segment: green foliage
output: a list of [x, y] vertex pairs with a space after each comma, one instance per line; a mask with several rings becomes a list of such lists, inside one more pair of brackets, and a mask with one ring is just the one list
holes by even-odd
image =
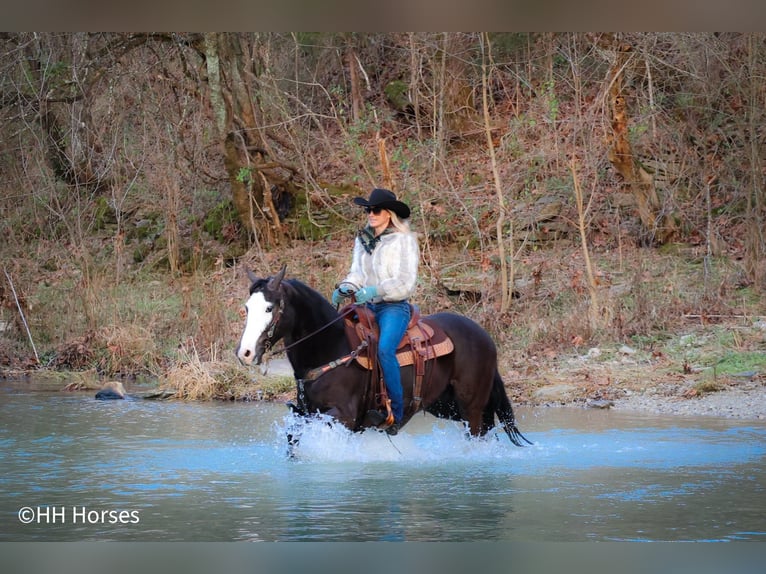
[[135, 240], [139, 242], [147, 240], [153, 240], [160, 236], [164, 227], [163, 220], [163, 214], [159, 212], [146, 212], [142, 218], [129, 228], [128, 237], [129, 240]]
[[632, 142], [636, 142], [645, 134], [649, 131], [649, 125], [645, 123], [635, 123], [630, 125], [628, 129], [629, 133], [629, 138]]
[[388, 100], [395, 109], [399, 111], [404, 111], [409, 104], [408, 92], [409, 88], [408, 84], [402, 80], [395, 80], [385, 85], [384, 92]]
[[670, 339], [670, 336], [665, 332], [661, 331], [657, 331], [646, 334], [634, 334], [630, 336], [631, 343], [641, 349], [648, 350], [657, 348]]
[[[296, 210], [297, 217], [292, 220], [295, 228], [295, 233], [298, 238], [311, 241], [323, 240], [333, 235], [342, 234], [354, 234], [348, 222], [338, 212], [327, 210], [316, 210], [308, 207]], [[337, 200], [341, 200], [351, 195], [364, 195], [362, 191], [357, 187], [349, 185], [338, 185], [336, 186], [327, 186], [324, 190], [328, 196]], [[298, 190], [295, 196], [296, 204], [304, 207], [310, 200], [305, 190]]]
[[707, 365], [711, 367], [717, 376], [732, 375], [748, 372], [766, 372], [766, 352], [762, 351], [728, 351], [721, 358], [710, 357], [704, 361]]
[[212, 210], [207, 213], [203, 222], [203, 229], [212, 237], [218, 241], [225, 242], [230, 242], [232, 238], [231, 226], [238, 224], [238, 216], [232, 200], [225, 200], [217, 204]]
[[543, 91], [546, 103], [548, 120], [555, 124], [558, 118], [560, 107], [559, 99], [556, 93], [556, 89], [555, 82], [552, 80], [544, 82]]
[[252, 177], [252, 168], [248, 167], [240, 167], [236, 176], [236, 181], [242, 183], [246, 183], [251, 181]]
[[93, 230], [98, 231], [104, 229], [107, 225], [116, 223], [116, 220], [114, 210], [110, 205], [105, 196], [99, 196], [96, 200], [93, 208], [92, 221]]

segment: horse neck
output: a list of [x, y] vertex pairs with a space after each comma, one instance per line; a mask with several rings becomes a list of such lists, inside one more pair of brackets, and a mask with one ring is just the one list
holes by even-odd
[[338, 314], [321, 295], [301, 284], [293, 285], [296, 296], [291, 298], [292, 316], [292, 327], [285, 337], [285, 346], [299, 342], [296, 346], [288, 350], [287, 355], [297, 378], [302, 378], [309, 370], [324, 365], [348, 352], [349, 348], [342, 320], [338, 320]]

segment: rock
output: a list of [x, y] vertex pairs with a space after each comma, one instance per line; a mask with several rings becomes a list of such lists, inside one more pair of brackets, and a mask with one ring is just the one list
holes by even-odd
[[592, 400], [587, 403], [588, 408], [601, 409], [606, 409], [610, 408], [614, 405], [613, 401], [607, 400]]
[[601, 349], [597, 347], [595, 347], [588, 350], [587, 355], [588, 358], [597, 358], [601, 356]]
[[125, 399], [125, 395], [126, 393], [124, 387], [120, 381], [109, 381], [103, 385], [103, 387], [96, 393], [95, 398], [98, 400], [104, 400]]
[[555, 198], [543, 198], [535, 204], [536, 213], [533, 216], [533, 220], [534, 224], [538, 224], [542, 222], [549, 221], [559, 216], [562, 210], [563, 206], [562, 202]]
[[620, 284], [613, 285], [609, 287], [609, 292], [610, 296], [617, 298], [629, 294], [632, 290], [632, 285], [628, 283]]
[[748, 379], [752, 379], [758, 375], [758, 371], [752, 370], [751, 371], [747, 371], [735, 373], [731, 373], [731, 377], [738, 378]]
[[141, 398], [149, 400], [164, 400], [174, 398], [176, 395], [176, 391], [169, 390], [163, 389], [158, 390], [149, 392], [142, 395]]

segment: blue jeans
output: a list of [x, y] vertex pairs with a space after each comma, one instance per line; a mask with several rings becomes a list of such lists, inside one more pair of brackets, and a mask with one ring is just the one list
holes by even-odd
[[403, 392], [399, 365], [396, 356], [396, 349], [406, 331], [410, 318], [410, 310], [408, 301], [399, 302], [385, 302], [369, 304], [369, 308], [374, 311], [380, 331], [378, 347], [378, 357], [380, 365], [396, 423], [400, 423], [403, 417]]

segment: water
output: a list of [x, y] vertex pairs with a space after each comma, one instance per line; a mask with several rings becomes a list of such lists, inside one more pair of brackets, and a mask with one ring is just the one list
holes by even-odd
[[287, 459], [284, 435], [290, 418], [284, 405], [93, 400], [93, 393], [46, 392], [23, 384], [4, 383], [0, 398], [0, 541], [48, 540], [187, 541], [380, 541], [385, 540], [440, 541], [766, 540], [766, 424], [760, 421], [665, 417], [576, 409], [518, 409], [519, 427], [536, 445], [522, 449], [512, 446], [504, 435], [484, 440], [467, 440], [458, 424], [418, 415], [396, 438], [370, 431], [359, 436], [325, 423], [307, 425], [294, 459]]

